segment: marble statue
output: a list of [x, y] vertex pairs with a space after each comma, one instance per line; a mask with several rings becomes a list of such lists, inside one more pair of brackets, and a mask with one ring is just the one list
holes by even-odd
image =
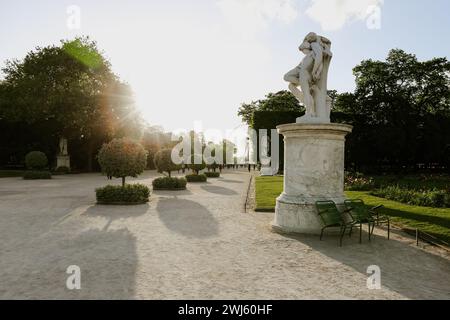
[[67, 144], [67, 139], [62, 137], [60, 139], [59, 145], [60, 151], [59, 155], [66, 156], [68, 155]]
[[[304, 116], [297, 119], [296, 123], [284, 124], [277, 127], [278, 131], [284, 138], [284, 168], [283, 191], [276, 200], [276, 205], [274, 219], [272, 223], [274, 230], [286, 233], [321, 234], [323, 223], [315, 207], [316, 201], [329, 200], [335, 202], [338, 207], [343, 208], [345, 199], [344, 187], [345, 141], [347, 135], [353, 131], [351, 125], [330, 122], [331, 100], [327, 93], [327, 83], [328, 71], [332, 57], [330, 40], [310, 32], [298, 49], [306, 55], [298, 66], [286, 74], [284, 78], [289, 84], [289, 88], [298, 100], [305, 106], [306, 112]], [[339, 233], [340, 228], [328, 231]]]
[[68, 153], [68, 141], [65, 137], [60, 137], [59, 144], [59, 153], [57, 156], [57, 163], [56, 168], [65, 167], [70, 169], [70, 157]]
[[305, 106], [306, 112], [304, 116], [297, 119], [297, 123], [330, 123], [331, 99], [327, 93], [327, 83], [328, 71], [332, 56], [330, 40], [311, 31], [305, 38], [299, 49], [305, 56], [299, 65], [290, 71], [284, 76], [284, 80], [289, 82], [289, 89], [299, 101], [299, 102]]

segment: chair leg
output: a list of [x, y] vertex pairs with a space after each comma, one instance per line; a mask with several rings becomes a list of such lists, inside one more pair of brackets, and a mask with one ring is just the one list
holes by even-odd
[[322, 241], [323, 233], [325, 228], [322, 228], [321, 231], [320, 237], [320, 241]]
[[372, 223], [368, 222], [368, 236], [370, 242], [371, 240], [371, 224]]
[[388, 220], [388, 240], [390, 240], [390, 220]]
[[360, 226], [360, 233], [359, 242], [361, 245], [362, 241], [362, 224], [361, 222], [359, 228]]
[[350, 229], [349, 233], [349, 237], [351, 237], [353, 228], [353, 226], [351, 226]]

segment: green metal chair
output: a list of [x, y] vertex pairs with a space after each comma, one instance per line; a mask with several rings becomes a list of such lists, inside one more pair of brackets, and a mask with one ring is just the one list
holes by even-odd
[[[355, 220], [360, 220], [364, 223], [365, 220], [369, 225], [369, 240], [374, 229], [375, 225], [378, 225], [386, 223], [388, 228], [387, 235], [388, 239], [390, 239], [390, 220], [388, 216], [382, 215], [379, 214], [378, 210], [384, 206], [382, 204], [372, 208], [369, 208], [365, 205], [363, 200], [359, 199], [351, 199], [344, 202], [346, 209], [350, 209], [350, 213]], [[372, 228], [370, 231], [370, 224], [372, 224]]]
[[[373, 232], [375, 224], [375, 221], [370, 213], [366, 208], [364, 204], [361, 200], [357, 199], [358, 200], [345, 200], [344, 203], [347, 210], [348, 210], [351, 217], [359, 227], [360, 231], [359, 236], [359, 242], [362, 243], [362, 232], [363, 224], [368, 224], [368, 233], [369, 241], [371, 240], [371, 236]], [[350, 237], [352, 232], [352, 228], [350, 231]]]
[[354, 221], [346, 222], [343, 217], [343, 213], [344, 213], [350, 210], [346, 210], [341, 213], [338, 209], [336, 205], [333, 201], [316, 201], [315, 204], [318, 214], [322, 221], [324, 226], [322, 227], [320, 236], [320, 240], [322, 240], [323, 234], [325, 229], [332, 227], [340, 227], [340, 246], [342, 246], [342, 240], [346, 230], [348, 228], [352, 229], [355, 223]]

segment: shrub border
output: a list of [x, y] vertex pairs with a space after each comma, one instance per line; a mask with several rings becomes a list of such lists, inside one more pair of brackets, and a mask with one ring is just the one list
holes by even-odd
[[[187, 177], [188, 176], [195, 176], [195, 174], [189, 174], [191, 175], [186, 175], [185, 178], [187, 181], [187, 183], [207, 183], [208, 178], [205, 174], [206, 180], [204, 181], [189, 181]], [[197, 176], [201, 175], [205, 175], [203, 174], [197, 174]]]
[[157, 188], [153, 187], [153, 190], [158, 191], [182, 191], [187, 190], [187, 187], [181, 188]]
[[[206, 178], [210, 178], [215, 179], [222, 177], [221, 176], [220, 172], [204, 172], [206, 173], [202, 173], [208, 177]], [[215, 175], [217, 173], [220, 175]], [[212, 174], [210, 177], [209, 174]]]
[[112, 202], [98, 201], [97, 200], [96, 205], [121, 205], [125, 206], [134, 205], [146, 204], [146, 203], [150, 202], [150, 199], [146, 201], [134, 202]]

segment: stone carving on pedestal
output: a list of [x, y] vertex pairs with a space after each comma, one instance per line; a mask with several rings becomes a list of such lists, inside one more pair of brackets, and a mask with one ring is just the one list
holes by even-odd
[[343, 205], [345, 199], [344, 190], [344, 160], [345, 136], [352, 131], [352, 126], [343, 124], [330, 123], [331, 102], [327, 94], [327, 84], [328, 70], [332, 55], [330, 49], [331, 41], [314, 33], [309, 33], [300, 47], [305, 56], [300, 65], [286, 74], [283, 78], [289, 82], [289, 89], [305, 107], [306, 111], [305, 116], [298, 118], [297, 123], [281, 125], [277, 127], [279, 133], [284, 136], [284, 181], [283, 192], [277, 199], [273, 226], [276, 231], [313, 234], [320, 234], [322, 223], [315, 207], [315, 202], [319, 200], [332, 200], [339, 206]]
[[59, 143], [59, 153], [57, 156], [57, 164], [56, 168], [62, 167], [66, 167], [70, 169], [70, 157], [68, 153], [68, 142], [66, 138], [62, 137], [61, 136]]
[[61, 137], [60, 140], [59, 145], [60, 151], [59, 155], [63, 155], [64, 156], [68, 155], [67, 146], [67, 139], [63, 137]]

